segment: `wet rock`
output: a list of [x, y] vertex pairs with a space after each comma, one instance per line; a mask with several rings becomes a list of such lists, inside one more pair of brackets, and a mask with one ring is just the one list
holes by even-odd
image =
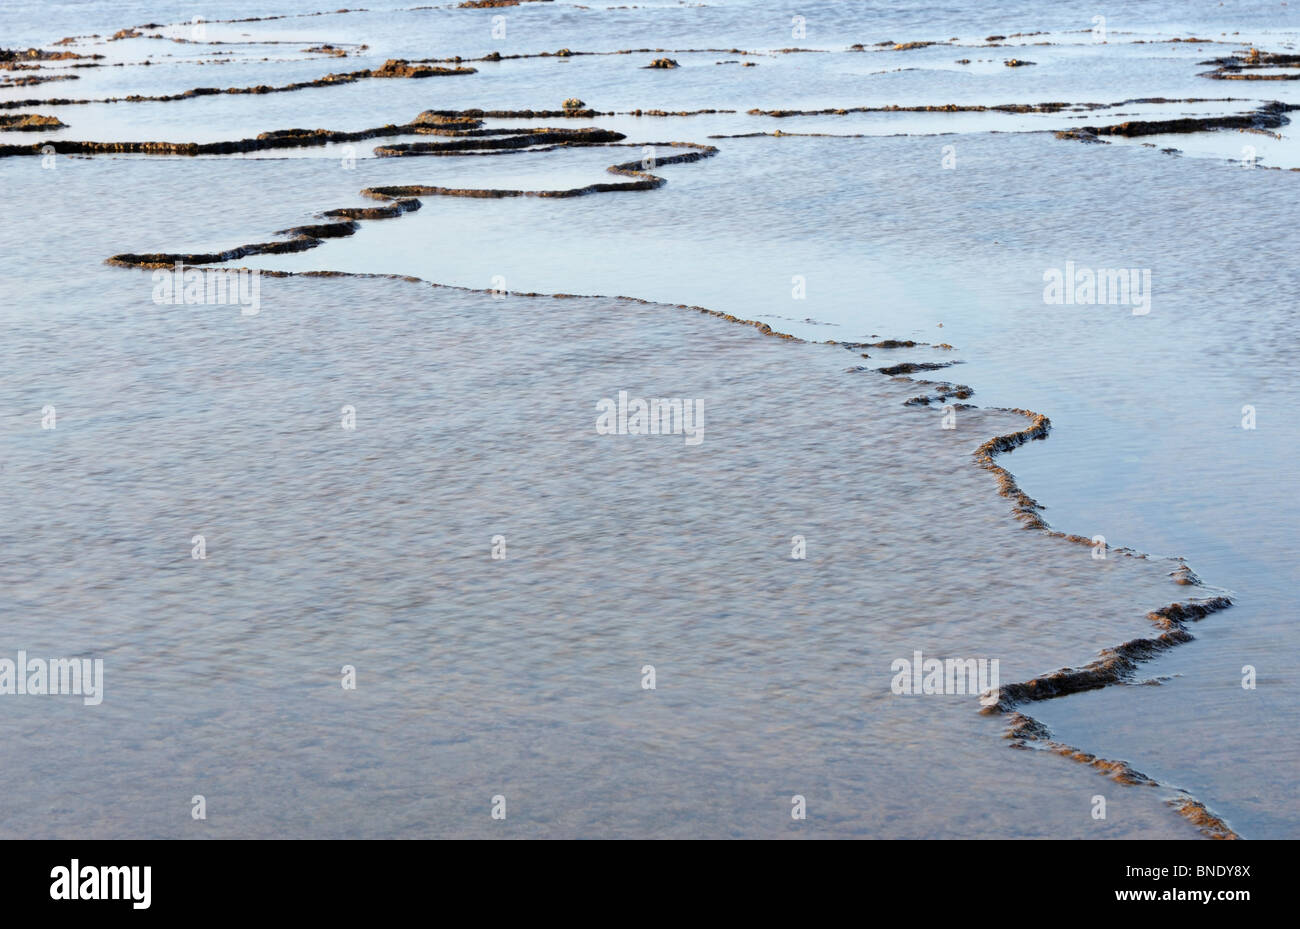
[[1216, 65], [1215, 70], [1203, 73], [1199, 76], [1222, 80], [1263, 81], [1281, 81], [1300, 80], [1300, 73], [1256, 73], [1259, 69], [1290, 68], [1300, 66], [1300, 54], [1263, 52], [1253, 47], [1244, 55], [1238, 55], [1206, 61], [1200, 63]]
[[18, 62], [70, 60], [75, 59], [104, 59], [103, 54], [82, 55], [71, 51], [51, 52], [35, 48], [29, 48], [24, 50], [0, 48], [0, 66]]
[[877, 369], [880, 373], [890, 376], [899, 376], [923, 371], [936, 370], [951, 366], [957, 362], [908, 362]]
[[412, 198], [398, 200], [389, 206], [340, 208], [326, 211], [320, 215], [328, 217], [353, 220], [370, 220], [395, 218], [407, 212], [420, 209], [422, 205], [420, 200]]
[[0, 130], [7, 131], [38, 131], [67, 128], [65, 124], [55, 117], [34, 114], [8, 115], [0, 114]]
[[1216, 117], [1190, 117], [1161, 120], [1135, 120], [1109, 126], [1097, 127], [1088, 126], [1056, 132], [1057, 138], [1073, 139], [1085, 141], [1097, 141], [1096, 137], [1105, 135], [1130, 137], [1177, 133], [1190, 133], [1223, 129], [1254, 130], [1274, 129], [1290, 122], [1287, 112], [1300, 108], [1300, 104], [1287, 104], [1274, 101], [1264, 105], [1252, 112], [1248, 113]]
[[1191, 798], [1179, 798], [1167, 801], [1179, 814], [1198, 827], [1203, 834], [1212, 839], [1221, 840], [1235, 840], [1241, 838], [1227, 824], [1223, 819], [1214, 814], [1201, 802]]
[[342, 221], [330, 223], [305, 225], [278, 231], [276, 234], [319, 239], [334, 238], [349, 236], [355, 233], [360, 226], [354, 221]]
[[437, 66], [421, 65], [412, 65], [409, 61], [401, 59], [388, 59], [382, 67], [368, 72], [368, 76], [376, 78], [399, 78], [414, 79], [446, 75], [476, 73], [476, 69], [468, 67], [459, 67], [449, 68]]
[[528, 148], [541, 145], [591, 145], [622, 141], [627, 136], [613, 131], [592, 127], [579, 129], [545, 128], [528, 131], [513, 131], [508, 135], [489, 137], [478, 136], [442, 142], [422, 142], [376, 146], [375, 153], [382, 157], [432, 155], [452, 153], [468, 153]]
[[452, 127], [465, 129], [482, 127], [483, 119], [472, 116], [465, 116], [444, 112], [428, 110], [422, 112], [412, 121], [412, 125], [421, 126]]

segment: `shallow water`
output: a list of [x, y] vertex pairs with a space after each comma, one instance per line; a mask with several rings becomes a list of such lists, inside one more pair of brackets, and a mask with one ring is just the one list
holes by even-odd
[[[789, 14], [752, 3], [587, 11], [556, 3], [495, 10], [390, 11], [206, 26], [207, 39], [291, 42], [234, 47], [236, 63], [199, 65], [201, 46], [168, 42], [159, 66], [79, 69], [79, 80], [0, 90], [0, 99], [168, 94], [196, 86], [278, 85], [408, 58], [635, 48], [828, 49], [717, 66], [735, 54], [675, 52], [677, 71], [641, 70], [654, 53], [473, 63], [478, 74], [175, 101], [33, 107], [69, 124], [55, 134], [0, 132], [0, 144], [65, 139], [212, 141], [297, 126], [353, 130], [410, 120], [424, 108], [555, 108], [569, 95], [620, 115], [568, 122], [620, 130], [632, 145], [481, 158], [373, 158], [374, 141], [224, 157], [0, 158], [0, 179], [26, 203], [0, 231], [6, 336], [0, 365], [5, 649], [105, 657], [108, 697], [94, 710], [54, 699], [0, 700], [0, 718], [29, 763], [4, 775], [7, 834], [195, 835], [492, 834], [488, 800], [505, 793], [515, 835], [1195, 836], [1163, 803], [1182, 787], [1247, 837], [1295, 836], [1294, 540], [1296, 281], [1293, 187], [1291, 135], [1219, 132], [1085, 144], [1051, 134], [1073, 126], [1240, 112], [1297, 95], [1294, 81], [1209, 81], [1201, 63], [1249, 44], [1293, 51], [1296, 14], [1265, 4], [1195, 14], [1156, 5], [1094, 44], [1090, 9], [1026, 4], [1009, 13], [836, 4], [807, 7], [807, 38], [791, 39]], [[716, 158], [658, 168], [667, 187], [562, 200], [425, 197], [422, 209], [300, 254], [244, 258], [248, 268], [398, 273], [477, 289], [606, 294], [709, 307], [813, 340], [915, 339], [956, 348], [858, 352], [778, 340], [670, 305], [480, 295], [399, 281], [262, 277], [262, 309], [155, 306], [149, 274], [101, 265], [114, 252], [210, 251], [263, 240], [328, 208], [368, 205], [362, 187], [395, 184], [556, 189], [609, 180], [604, 167], [671, 140], [718, 145]], [[1102, 648], [1152, 631], [1144, 612], [1190, 594], [1167, 579], [1177, 555], [1237, 604], [1198, 623], [1194, 641], [1141, 668], [1161, 685], [1117, 687], [1028, 706], [1064, 742], [1131, 763], [1163, 786], [1127, 787], [1049, 752], [1012, 751], [972, 697], [906, 698], [889, 694], [889, 662], [912, 653], [999, 657], [1004, 683], [1087, 662]], [[1094, 561], [1089, 549], [1023, 530], [969, 452], [1024, 421], [1004, 413], [958, 410], [956, 431], [940, 429], [941, 410], [902, 407], [921, 388], [849, 368], [937, 358], [963, 362], [933, 376], [973, 386], [979, 406], [1030, 408], [1052, 417], [1053, 434], [1002, 459], [1054, 527], [1154, 555]], [[619, 390], [705, 399], [707, 434], [701, 446], [594, 434], [594, 402]], [[1044, 304], [1043, 273], [1066, 265], [1151, 270], [1151, 308]], [[38, 24], [10, 9], [0, 14], [9, 48], [166, 18], [154, 9], [56, 3]], [[1052, 102], [1124, 105], [1046, 113], [868, 113], [770, 118], [759, 110]], [[29, 774], [94, 764], [107, 773], [78, 794]], [[165, 43], [131, 39], [75, 47], [138, 62]], [[300, 51], [319, 42], [370, 44], [357, 57], [323, 58]], [[736, 110], [674, 119], [625, 115], [635, 108]], [[185, 814], [195, 792], [221, 811], [200, 827]], [[945, 43], [908, 51], [843, 49], [885, 40]], [[788, 819], [792, 793], [809, 797], [809, 821]], [[190, 537], [206, 529], [212, 554], [191, 560]], [[712, 137], [774, 131], [867, 137]], [[809, 538], [808, 563], [789, 560], [793, 533]], [[357, 432], [337, 428], [341, 404], [357, 406]], [[357, 692], [337, 686], [345, 663], [360, 669]], [[645, 662], [659, 668], [659, 690], [638, 687]], [[510, 540], [504, 563], [486, 554], [496, 533]], [[985, 35], [1047, 31], [987, 48]], [[60, 411], [56, 431], [38, 428], [46, 403]], [[1242, 146], [1255, 146], [1261, 168], [1241, 170]], [[1106, 821], [1088, 815], [1096, 793], [1111, 803]], [[1258, 690], [1240, 688], [1245, 664], [1258, 668]], [[490, 37], [497, 12], [507, 15], [507, 39]], [[240, 2], [229, 17], [271, 12]]]
[[[258, 316], [143, 307], [119, 324], [118, 344], [97, 346], [98, 371], [72, 371], [90, 347], [73, 337], [55, 351], [62, 424], [34, 442], [11, 443], [6, 549], [28, 555], [4, 571], [11, 636], [33, 652], [104, 655], [107, 698], [93, 714], [73, 701], [5, 702], [6, 722], [32, 765], [5, 767], [8, 830], [74, 835], [88, 817], [103, 835], [195, 835], [186, 807], [192, 793], [209, 799], [209, 835], [491, 835], [490, 797], [508, 797], [513, 834], [785, 835], [791, 794], [810, 798], [809, 835], [1192, 835], [1162, 808], [1160, 792], [1119, 789], [1103, 834], [1088, 815], [1092, 796], [1115, 786], [1076, 764], [1045, 776], [1036, 753], [1008, 751], [972, 696], [896, 698], [889, 689], [893, 659], [923, 653], [1001, 658], [1001, 675], [1013, 680], [1142, 629], [1142, 608], [1172, 595], [1167, 566], [1120, 558], [1101, 568], [1018, 528], [967, 455], [970, 442], [1013, 418], [974, 412], [959, 431], [918, 430], [903, 385], [846, 371], [843, 348], [786, 343], [694, 312], [613, 302], [488, 297], [387, 280], [268, 280], [268, 307]], [[594, 402], [620, 389], [704, 400], [706, 438], [692, 449], [679, 437], [597, 436]], [[98, 773], [70, 799], [63, 784], [30, 775], [92, 764]], [[126, 306], [130, 273], [102, 286]], [[339, 429], [341, 405], [357, 408], [356, 432]], [[339, 688], [342, 665], [357, 667], [358, 690]], [[189, 557], [193, 533], [206, 534], [207, 559]], [[807, 560], [790, 559], [793, 534], [808, 539]], [[655, 665], [657, 689], [640, 689], [644, 664]], [[489, 557], [493, 536], [505, 536], [506, 558]]]

